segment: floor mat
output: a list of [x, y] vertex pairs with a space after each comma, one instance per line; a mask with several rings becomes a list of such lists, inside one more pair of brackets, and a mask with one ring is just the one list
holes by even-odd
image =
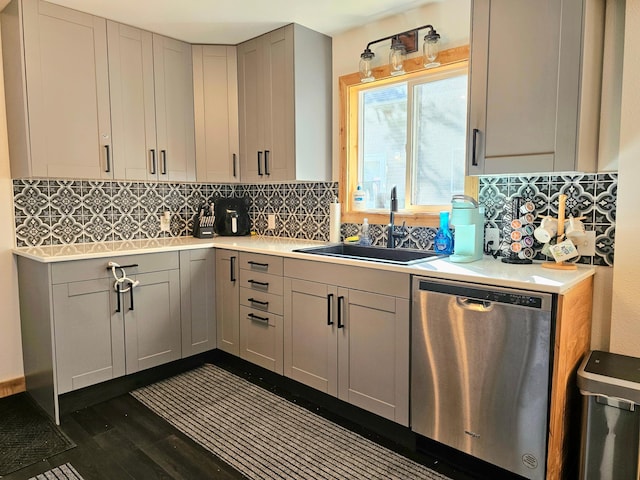
[[0, 476], [5, 475], [74, 447], [75, 445], [48, 417], [31, 399], [25, 392], [0, 399]]
[[29, 480], [83, 480], [83, 478], [75, 469], [69, 462], [60, 466], [45, 472], [39, 475], [30, 478]]
[[205, 365], [199, 368], [132, 392], [133, 396], [184, 433], [250, 479], [254, 480], [287, 479], [357, 479], [439, 480], [448, 478], [292, 403], [222, 369], [212, 365]]

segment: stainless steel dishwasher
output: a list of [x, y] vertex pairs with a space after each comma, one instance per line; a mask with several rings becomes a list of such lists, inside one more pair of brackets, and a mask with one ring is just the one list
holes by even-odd
[[411, 428], [415, 432], [530, 479], [545, 479], [549, 394], [549, 382], [551, 359], [552, 295], [547, 294], [418, 277], [414, 277], [412, 292]]

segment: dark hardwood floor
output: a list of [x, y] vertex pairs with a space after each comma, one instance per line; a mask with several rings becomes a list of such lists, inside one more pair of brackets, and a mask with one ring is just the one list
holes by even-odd
[[[2, 480], [24, 480], [68, 462], [87, 480], [120, 479], [124, 480], [181, 479], [219, 479], [223, 480], [244, 479], [245, 477], [153, 413], [126, 392], [91, 406], [70, 411], [61, 416], [61, 428], [78, 446], [67, 451], [8, 475]], [[261, 386], [370, 439], [419, 462], [455, 480], [469, 480], [506, 478], [492, 470], [483, 471], [467, 466], [460, 467], [456, 462], [442, 461], [442, 457], [417, 452], [410, 431], [401, 427], [321, 394], [277, 376], [227, 356], [215, 356], [209, 360]], [[94, 398], [99, 390], [90, 393]]]

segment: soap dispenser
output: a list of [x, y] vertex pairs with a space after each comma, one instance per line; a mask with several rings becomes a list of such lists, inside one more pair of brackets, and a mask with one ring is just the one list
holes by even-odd
[[449, 227], [449, 211], [440, 211], [440, 225], [434, 239], [434, 251], [440, 254], [449, 255], [453, 253], [454, 241], [453, 236]]
[[367, 246], [371, 245], [371, 241], [369, 233], [369, 227], [368, 218], [364, 218], [362, 227], [361, 236], [359, 243], [361, 245], [363, 245]]

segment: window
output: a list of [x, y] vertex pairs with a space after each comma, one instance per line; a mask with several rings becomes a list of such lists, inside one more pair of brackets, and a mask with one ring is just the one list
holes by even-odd
[[[361, 222], [361, 217], [388, 213], [391, 187], [397, 186], [399, 209], [409, 217], [436, 215], [438, 211], [449, 207], [452, 195], [465, 192], [465, 159], [467, 112], [467, 61], [457, 63], [405, 75], [401, 78], [393, 77], [366, 84], [354, 83], [348, 86], [341, 80], [343, 102], [344, 122], [349, 132], [340, 138], [350, 143], [341, 149], [345, 152], [341, 187], [347, 214], [343, 221]], [[366, 192], [366, 214], [350, 212], [350, 194], [359, 183]]]

